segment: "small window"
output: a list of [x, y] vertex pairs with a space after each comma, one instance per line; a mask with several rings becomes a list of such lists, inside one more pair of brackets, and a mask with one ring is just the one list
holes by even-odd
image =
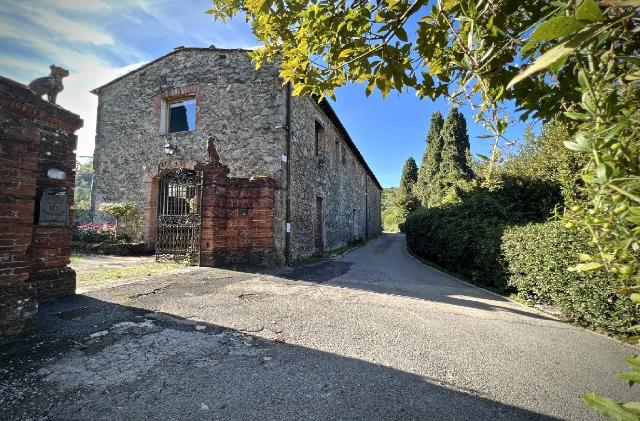
[[168, 121], [167, 132], [171, 133], [189, 131], [195, 130], [196, 116], [196, 102], [194, 98], [189, 98], [180, 100], [168, 102]]
[[324, 129], [323, 128], [321, 124], [316, 121], [315, 124], [314, 146], [315, 148], [315, 155], [318, 156], [320, 152], [320, 145], [322, 138]]

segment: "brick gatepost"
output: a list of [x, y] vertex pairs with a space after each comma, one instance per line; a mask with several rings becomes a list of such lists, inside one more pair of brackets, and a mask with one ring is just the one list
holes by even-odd
[[75, 293], [75, 272], [67, 266], [70, 260], [71, 244], [72, 205], [74, 198], [76, 132], [84, 122], [76, 115], [56, 105], [45, 101], [21, 84], [0, 76], [0, 343], [34, 331], [37, 324], [37, 303]]
[[200, 266], [255, 265], [274, 265], [274, 203], [275, 181], [268, 177], [228, 178], [229, 168], [220, 162], [212, 140], [209, 140], [209, 160], [196, 166], [195, 169], [202, 172], [203, 181], [202, 190], [202, 214], [200, 260]]

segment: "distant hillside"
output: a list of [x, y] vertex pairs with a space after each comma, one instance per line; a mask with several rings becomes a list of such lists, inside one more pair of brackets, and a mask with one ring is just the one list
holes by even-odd
[[387, 232], [399, 232], [398, 223], [399, 223], [398, 218], [397, 211], [394, 205], [396, 198], [397, 191], [398, 187], [393, 187], [389, 188], [384, 188], [382, 194], [382, 216], [383, 230]]

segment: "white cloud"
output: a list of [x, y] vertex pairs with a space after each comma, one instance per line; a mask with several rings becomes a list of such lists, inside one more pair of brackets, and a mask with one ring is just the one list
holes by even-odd
[[[176, 2], [169, 0], [3, 0], [3, 12], [0, 16], [0, 43], [10, 47], [0, 52], [0, 74], [26, 84], [35, 78], [47, 75], [51, 64], [62, 66], [70, 71], [70, 76], [64, 80], [65, 89], [58, 97], [58, 104], [81, 116], [84, 120], [84, 126], [78, 133], [78, 155], [92, 155], [95, 139], [97, 97], [89, 91], [140, 66], [153, 57], [149, 57], [145, 43], [156, 34], [162, 35], [159, 42], [176, 44], [167, 45], [167, 51], [178, 45], [193, 46], [206, 46], [213, 43], [220, 47], [254, 46], [256, 42], [245, 24], [238, 18], [225, 25], [220, 23], [212, 24], [204, 12], [210, 5], [210, 0], [196, 0]], [[126, 40], [117, 32], [120, 25], [128, 25], [139, 31], [139, 36], [128, 33]], [[104, 58], [117, 56], [120, 63], [134, 63], [122, 66], [116, 65]]]
[[84, 23], [73, 21], [57, 12], [61, 9], [69, 9], [74, 8], [73, 12], [103, 13], [112, 9], [112, 3], [98, 0], [88, 1], [65, 0], [53, 3], [45, 2], [23, 2], [9, 1], [6, 9], [11, 13], [0, 15], [0, 36], [30, 54], [14, 54], [0, 53], [0, 73], [25, 84], [29, 83], [34, 78], [47, 75], [49, 71], [49, 65], [54, 64], [67, 68], [71, 75], [63, 81], [65, 89], [58, 97], [59, 105], [79, 115], [84, 121], [84, 127], [78, 131], [78, 155], [93, 155], [95, 136], [97, 97], [89, 91], [144, 64], [140, 62], [121, 67], [114, 66], [94, 54], [94, 45], [112, 45], [115, 41], [110, 34], [98, 27], [92, 28]]
[[8, 1], [3, 7], [13, 15], [3, 14], [0, 18], [0, 33], [4, 36], [20, 39], [24, 37], [41, 36], [42, 39], [47, 36], [62, 40], [74, 42], [80, 40], [84, 42], [98, 45], [107, 44], [113, 44], [113, 38], [108, 34], [100, 30], [70, 19], [60, 14], [56, 8], [47, 7], [50, 3], [36, 3]]
[[77, 132], [78, 139], [77, 156], [92, 156], [94, 151], [98, 97], [89, 91], [104, 84], [143, 65], [143, 62], [117, 68], [109, 67], [95, 60], [89, 59], [75, 64], [76, 71], [64, 80], [65, 89], [58, 97], [59, 105], [79, 115], [84, 121], [84, 127]]

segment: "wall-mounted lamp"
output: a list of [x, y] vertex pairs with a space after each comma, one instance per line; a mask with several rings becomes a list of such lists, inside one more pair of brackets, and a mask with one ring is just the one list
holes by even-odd
[[167, 143], [163, 146], [164, 152], [167, 155], [172, 155], [176, 152], [177, 148], [176, 146], [169, 143]]

